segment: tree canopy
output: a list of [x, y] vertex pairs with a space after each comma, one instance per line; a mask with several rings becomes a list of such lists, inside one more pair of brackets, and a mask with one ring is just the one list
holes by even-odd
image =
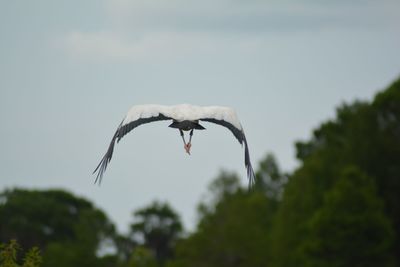
[[169, 205], [168, 203], [162, 203], [155, 201], [151, 205], [136, 211], [134, 213], [135, 222], [131, 224], [131, 236], [135, 239], [137, 243], [141, 243], [152, 252], [160, 265], [164, 264], [166, 260], [172, 258], [175, 244], [182, 232], [183, 228], [178, 215]]
[[2, 201], [0, 205], [0, 241], [5, 243], [12, 239], [16, 239], [24, 247], [29, 247], [38, 246], [43, 252], [43, 266], [68, 266], [86, 264], [91, 265], [98, 260], [97, 253], [102, 241], [113, 238], [115, 231], [114, 226], [108, 219], [105, 213], [95, 207], [88, 201], [61, 190], [34, 190], [16, 189], [14, 190], [7, 190], [0, 194]]

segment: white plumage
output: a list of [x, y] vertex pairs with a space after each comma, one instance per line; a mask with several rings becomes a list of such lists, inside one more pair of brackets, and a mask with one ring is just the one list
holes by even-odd
[[[203, 121], [215, 123], [225, 127], [229, 129], [240, 143], [245, 145], [245, 164], [247, 171], [247, 175], [249, 179], [249, 185], [253, 185], [255, 177], [253, 169], [251, 165], [249, 151], [247, 141], [241, 124], [236, 113], [232, 108], [219, 106], [208, 106], [204, 107], [186, 104], [170, 106], [149, 104], [151, 105], [141, 105], [133, 106], [129, 111], [118, 127], [104, 156], [97, 167], [94, 172], [98, 171], [96, 179], [100, 183], [103, 175], [112, 156], [114, 148], [115, 142], [119, 142], [120, 139], [133, 129], [142, 124], [163, 120], [172, 120], [173, 122], [169, 127], [175, 128], [179, 129], [181, 135], [184, 143], [184, 147], [187, 153], [190, 154], [191, 141], [194, 129], [201, 130], [206, 129], [198, 121]], [[190, 139], [187, 144], [182, 131], [190, 131]]]
[[238, 129], [242, 131], [242, 127], [236, 113], [232, 108], [220, 106], [208, 106], [204, 107], [186, 104], [170, 106], [150, 104], [148, 105], [141, 105], [133, 106], [128, 112], [122, 124], [124, 125], [141, 118], [146, 118], [155, 117], [160, 114], [178, 121], [189, 120], [199, 120], [203, 118], [213, 118], [219, 120], [223, 120], [230, 123]]

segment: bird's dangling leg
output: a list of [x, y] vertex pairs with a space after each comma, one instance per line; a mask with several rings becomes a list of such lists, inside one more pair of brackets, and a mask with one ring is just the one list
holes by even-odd
[[183, 131], [179, 129], [180, 133], [181, 136], [184, 144], [186, 147], [186, 141], [185, 140]]
[[190, 155], [191, 143], [192, 138], [193, 134], [193, 130], [194, 132], [193, 128], [190, 132], [190, 136], [189, 141], [185, 147], [187, 148], [185, 148], [188, 154]]
[[190, 156], [190, 150], [189, 145], [188, 143], [187, 145], [185, 140], [183, 131], [180, 129], [179, 128], [180, 134], [181, 136], [184, 144], [184, 148], [187, 154], [188, 153]]
[[189, 143], [190, 145], [192, 138], [194, 129], [193, 131], [193, 128], [190, 132], [190, 136]]

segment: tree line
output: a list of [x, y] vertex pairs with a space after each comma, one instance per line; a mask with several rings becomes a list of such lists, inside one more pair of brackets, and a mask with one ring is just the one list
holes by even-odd
[[[281, 267], [304, 266], [400, 266], [400, 78], [369, 101], [357, 101], [337, 107], [335, 118], [324, 122], [314, 130], [311, 139], [295, 143], [299, 167], [290, 173], [283, 173], [273, 154], [268, 154], [259, 163], [256, 169], [256, 185], [250, 190], [241, 186], [239, 176], [235, 173], [222, 171], [208, 187], [208, 199], [197, 206], [198, 222], [196, 229], [191, 233], [185, 233], [178, 214], [168, 203], [154, 202], [134, 212], [129, 233], [124, 235], [117, 232], [114, 225], [103, 211], [93, 205], [90, 201], [62, 190], [38, 190], [18, 189], [4, 190], [0, 195], [0, 243], [9, 244], [10, 240], [16, 240], [25, 250], [36, 246], [41, 252], [41, 266], [115, 266], [119, 267], [138, 266], [194, 267], [231, 266], [264, 266]], [[0, 266], [4, 266], [5, 252], [11, 245], [3, 245], [0, 255]], [[14, 261], [22, 266], [24, 259]]]

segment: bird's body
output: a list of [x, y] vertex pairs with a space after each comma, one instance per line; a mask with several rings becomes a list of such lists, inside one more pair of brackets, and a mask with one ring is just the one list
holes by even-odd
[[[243, 129], [234, 110], [228, 107], [214, 106], [203, 107], [186, 104], [172, 106], [156, 105], [141, 105], [133, 106], [122, 121], [114, 135], [107, 151], [94, 172], [98, 171], [96, 181], [100, 181], [107, 166], [112, 157], [115, 141], [119, 142], [120, 139], [133, 129], [142, 124], [155, 121], [168, 120], [173, 120], [169, 127], [179, 129], [182, 138], [184, 143], [184, 147], [187, 153], [190, 155], [191, 141], [194, 130], [204, 130], [205, 128], [198, 123], [201, 121], [212, 122], [228, 128], [234, 135], [240, 144], [245, 144], [245, 164], [250, 186], [254, 181], [254, 172], [251, 165], [248, 146]], [[183, 131], [190, 131], [190, 140], [186, 144]]]
[[199, 130], [204, 130], [205, 128], [201, 125], [200, 125], [198, 121], [189, 120], [177, 121], [174, 120], [168, 127], [175, 128], [185, 131], [189, 131], [194, 129]]

